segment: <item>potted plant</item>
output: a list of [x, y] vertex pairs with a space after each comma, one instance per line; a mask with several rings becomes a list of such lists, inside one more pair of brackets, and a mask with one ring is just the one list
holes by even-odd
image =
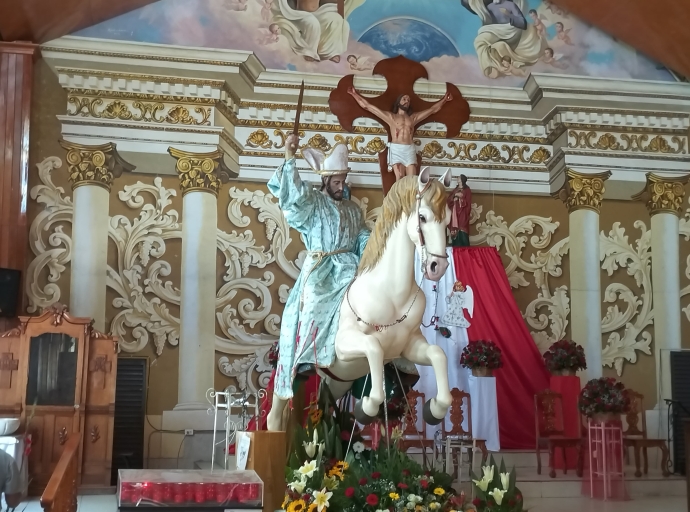
[[597, 379], [593, 379], [588, 382], [581, 391], [579, 397], [579, 410], [588, 417], [593, 419], [597, 422], [602, 422], [611, 421], [621, 414], [628, 410], [630, 402], [623, 383], [617, 381], [613, 378], [602, 377]]
[[587, 368], [585, 355], [583, 347], [570, 340], [559, 340], [551, 345], [548, 350], [543, 356], [547, 369], [554, 375], [568, 376], [575, 375], [577, 371]]
[[466, 347], [462, 351], [460, 362], [461, 366], [471, 369], [474, 376], [481, 377], [492, 376], [492, 371], [502, 367], [502, 360], [501, 351], [493, 341], [477, 340], [475, 341], [470, 341]]
[[471, 478], [473, 482], [476, 496], [472, 503], [478, 512], [525, 512], [522, 493], [516, 486], [516, 472], [514, 467], [511, 472], [507, 472], [504, 461], [501, 461], [500, 467], [496, 465], [492, 455], [487, 466], [482, 467], [482, 478], [480, 479], [471, 471]]

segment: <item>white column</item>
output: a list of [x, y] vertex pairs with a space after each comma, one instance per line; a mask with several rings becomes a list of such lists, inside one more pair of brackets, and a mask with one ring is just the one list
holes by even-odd
[[[197, 154], [169, 148], [169, 153], [178, 160], [176, 166], [183, 195], [180, 327], [179, 353], [178, 398], [174, 411], [206, 411], [209, 406], [206, 396], [209, 389], [214, 388], [215, 364], [215, 307], [217, 287], [216, 259], [217, 243], [217, 195], [223, 183], [229, 178], [227, 169], [223, 163], [223, 152], [219, 150], [213, 153]], [[183, 421], [191, 421], [189, 414]]]
[[681, 313], [679, 257], [679, 219], [685, 194], [684, 185], [688, 182], [689, 176], [662, 177], [653, 173], [647, 173], [645, 188], [632, 199], [645, 201], [651, 216], [652, 286], [652, 300], [654, 316], [654, 329], [653, 340], [655, 352], [657, 391], [657, 403], [654, 414], [659, 415], [661, 420], [649, 422], [650, 414], [648, 414], [648, 424], [661, 425], [662, 434], [665, 438], [666, 408], [664, 400], [671, 398], [670, 351], [681, 349]]
[[661, 387], [657, 392], [660, 407], [665, 408], [663, 400], [671, 397], [670, 350], [681, 350], [681, 314], [680, 291], [679, 258], [679, 217], [674, 213], [665, 211], [652, 214], [651, 220], [652, 262], [652, 292], [654, 316], [654, 335], [655, 355], [657, 366], [657, 385]]
[[176, 410], [208, 408], [208, 404], [205, 398], [208, 389], [214, 387], [215, 362], [215, 315], [216, 279], [217, 197], [211, 193], [199, 191], [190, 191], [183, 196], [182, 229], [181, 316], [179, 352], [178, 403]]
[[587, 364], [586, 376], [587, 380], [601, 377], [603, 372], [602, 361], [600, 260], [599, 255], [599, 212], [588, 209], [578, 209], [569, 214], [569, 234], [570, 238], [569, 249], [571, 318], [570, 322], [572, 339], [584, 347]]
[[605, 190], [604, 183], [612, 173], [583, 174], [567, 168], [565, 185], [557, 193], [569, 209], [569, 257], [570, 279], [570, 323], [572, 340], [584, 347], [587, 365], [585, 376], [587, 380], [601, 377], [603, 373], [602, 362], [601, 305], [602, 300], [600, 279], [601, 275], [599, 245], [599, 211]]
[[86, 183], [75, 188], [73, 192], [72, 255], [69, 311], [73, 316], [93, 318], [95, 329], [105, 332], [107, 251], [109, 206], [109, 190], [97, 185]]
[[112, 143], [96, 146], [89, 146], [63, 141], [59, 143], [68, 151], [66, 158], [73, 187], [72, 253], [70, 295], [70, 313], [75, 316], [92, 318], [96, 329], [105, 333], [107, 252], [108, 244], [109, 205], [110, 189], [115, 178], [120, 176], [123, 171], [131, 171], [136, 168], [122, 159], [117, 152], [116, 145]]

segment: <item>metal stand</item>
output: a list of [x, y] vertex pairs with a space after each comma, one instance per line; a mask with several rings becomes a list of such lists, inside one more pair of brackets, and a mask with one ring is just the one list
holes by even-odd
[[[260, 418], [260, 401], [266, 394], [265, 390], [261, 389], [259, 393], [235, 392], [228, 391], [218, 392], [210, 388], [207, 393], [207, 398], [212, 407], [208, 410], [209, 414], [213, 413], [214, 417], [213, 442], [211, 468], [215, 470], [215, 456], [217, 446], [224, 441], [217, 442], [218, 422], [219, 414], [224, 416], [223, 427], [225, 434], [225, 443], [223, 468], [228, 470], [228, 454], [230, 446], [235, 440], [237, 431], [245, 431], [249, 422], [252, 418]], [[239, 421], [235, 421], [230, 417], [239, 417]]]
[[594, 477], [601, 477], [603, 481], [603, 499], [607, 500], [612, 497], [612, 485], [613, 477], [618, 477], [624, 486], [623, 455], [622, 426], [619, 422], [593, 422], [590, 418], [588, 422], [589, 437], [590, 498], [594, 498]]

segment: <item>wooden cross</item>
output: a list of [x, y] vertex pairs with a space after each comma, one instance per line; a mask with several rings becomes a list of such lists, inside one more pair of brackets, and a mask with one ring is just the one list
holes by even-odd
[[10, 389], [11, 385], [12, 373], [18, 370], [18, 365], [19, 361], [13, 358], [13, 353], [2, 353], [0, 356], [0, 389]]
[[[424, 66], [403, 56], [380, 60], [373, 69], [373, 75], [383, 76], [387, 81], [387, 90], [377, 97], [366, 97], [367, 101], [381, 110], [390, 111], [400, 95], [407, 94], [410, 98], [413, 111], [418, 112], [428, 109], [434, 103], [425, 101], [414, 93], [414, 83], [421, 78], [428, 79], [428, 74]], [[329, 104], [330, 110], [335, 114], [344, 130], [351, 132], [355, 131], [353, 124], [355, 120], [362, 117], [376, 120], [386, 129], [390, 142], [391, 136], [389, 125], [375, 115], [363, 109], [348, 92], [348, 87], [354, 87], [354, 74], [342, 78], [335, 89], [330, 93]], [[440, 123], [446, 126], [446, 138], [454, 138], [459, 134], [462, 127], [469, 119], [470, 110], [469, 105], [455, 85], [446, 82], [447, 92], [451, 93], [453, 99], [444, 105], [439, 112], [431, 115], [419, 123], [415, 128], [422, 124], [431, 123]], [[393, 172], [388, 172], [387, 151], [381, 151], [379, 158], [384, 196], [396, 180]], [[421, 159], [418, 153], [418, 171], [421, 164]]]
[[96, 383], [99, 379], [102, 388], [105, 388], [105, 374], [110, 372], [112, 367], [112, 362], [108, 361], [108, 357], [104, 355], [100, 355], [92, 359], [89, 363], [89, 372], [93, 373], [100, 372], [99, 378], [98, 380], [94, 374], [94, 387], [96, 387]]

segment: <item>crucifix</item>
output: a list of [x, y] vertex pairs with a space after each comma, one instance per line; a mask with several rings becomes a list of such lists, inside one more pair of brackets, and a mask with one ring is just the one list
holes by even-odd
[[373, 74], [383, 76], [387, 82], [387, 89], [383, 94], [372, 98], [364, 98], [354, 89], [354, 75], [347, 75], [340, 80], [337, 87], [330, 94], [329, 107], [337, 117], [344, 130], [354, 132], [353, 122], [358, 118], [363, 117], [376, 120], [384, 127], [388, 135], [388, 148], [378, 154], [384, 195], [386, 194], [395, 181], [405, 175], [418, 174], [421, 166], [421, 156], [416, 152], [413, 137], [418, 126], [428, 123], [440, 123], [446, 126], [446, 138], [456, 137], [464, 124], [469, 118], [469, 105], [455, 85], [446, 82], [446, 93], [443, 99], [435, 103], [427, 102], [414, 93], [414, 84], [419, 78], [428, 79], [428, 75], [424, 65], [401, 56], [379, 61], [373, 69]]

